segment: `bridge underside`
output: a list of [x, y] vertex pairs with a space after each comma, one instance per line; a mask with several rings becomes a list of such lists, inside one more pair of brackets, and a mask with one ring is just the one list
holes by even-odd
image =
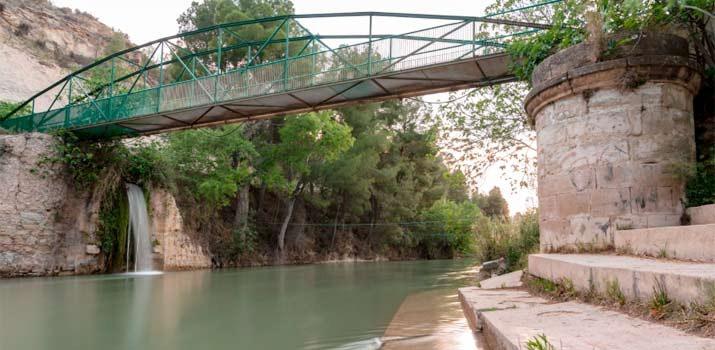
[[377, 102], [395, 98], [411, 97], [507, 82], [515, 80], [509, 69], [509, 58], [507, 54], [500, 53], [402, 71], [297, 89], [284, 91], [282, 81], [258, 87], [265, 92], [257, 96], [235, 99], [220, 103], [210, 103], [197, 107], [179, 109], [163, 113], [155, 113], [129, 118], [123, 120], [72, 129], [81, 137], [89, 138], [100, 135], [124, 136], [153, 134], [169, 131], [256, 120], [275, 116], [300, 113], [365, 103]]

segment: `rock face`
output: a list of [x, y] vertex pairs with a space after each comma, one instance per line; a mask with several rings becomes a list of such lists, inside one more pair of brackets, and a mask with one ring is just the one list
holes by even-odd
[[178, 270], [208, 268], [212, 266], [209, 252], [193, 239], [183, 224], [182, 218], [173, 196], [164, 190], [155, 188], [151, 193], [150, 213], [155, 237], [158, 244], [155, 247], [156, 261], [166, 270]]
[[86, 230], [89, 226], [90, 216], [86, 198], [81, 198], [72, 190], [63, 177], [61, 168], [49, 166], [37, 166], [38, 161], [44, 156], [53, 153], [54, 140], [50, 135], [36, 134], [0, 135], [0, 189], [2, 194], [0, 200], [0, 260], [0, 276], [34, 276], [60, 274], [75, 274], [97, 272], [101, 266], [100, 257], [87, 253], [86, 244], [96, 244]]
[[[95, 198], [87, 191], [77, 191], [64, 175], [65, 171], [61, 166], [39, 165], [40, 160], [54, 152], [55, 139], [49, 135], [35, 133], [19, 135], [0, 135], [0, 277], [38, 276], [97, 273], [105, 270], [106, 261], [96, 234], [101, 199]], [[170, 270], [205, 268], [211, 267], [211, 260], [207, 250], [197, 243], [184, 230], [182, 219], [173, 197], [165, 190], [155, 189], [151, 194], [149, 206], [155, 238], [158, 244], [155, 248], [158, 262], [154, 267]]]
[[665, 35], [647, 35], [634, 40], [636, 44], [624, 47], [621, 51], [628, 54], [611, 56], [607, 61], [593, 62], [581, 58], [589, 49], [589, 44], [578, 45], [553, 55], [536, 68], [533, 78], [534, 88], [527, 97], [526, 109], [537, 130], [538, 186], [542, 251], [573, 250], [588, 248], [604, 248], [613, 245], [613, 235], [616, 229], [640, 228], [678, 225], [682, 214], [683, 182], [672, 175], [673, 168], [693, 161], [695, 154], [693, 115], [693, 96], [700, 83], [700, 77], [688, 56], [687, 42], [681, 38]]
[[[20, 102], [26, 99], [63, 77], [74, 67], [85, 65], [104, 55], [107, 44], [114, 40], [121, 42], [126, 46], [131, 46], [126, 37], [100, 22], [91, 15], [66, 8], [55, 7], [48, 0], [2, 0], [0, 5], [0, 57], [4, 58], [0, 69], [0, 101]], [[48, 107], [52, 102], [52, 97], [38, 100], [37, 108]]]

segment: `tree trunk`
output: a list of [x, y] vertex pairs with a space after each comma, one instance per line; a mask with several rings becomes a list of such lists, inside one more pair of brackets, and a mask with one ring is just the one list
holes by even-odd
[[251, 185], [247, 184], [240, 187], [236, 195], [236, 208], [234, 222], [234, 228], [240, 230], [240, 238], [241, 242], [245, 243], [245, 229], [248, 223], [248, 218], [250, 206], [250, 202], [249, 194], [250, 186]]
[[284, 252], [285, 238], [286, 232], [293, 213], [294, 206], [297, 198], [303, 188], [303, 184], [299, 181], [295, 188], [288, 201], [286, 209], [286, 215], [282, 224], [280, 232], [278, 238], [278, 243], [279, 251], [281, 254]]
[[333, 231], [332, 236], [330, 249], [332, 250], [334, 247], [336, 235], [338, 224], [338, 220], [340, 212], [340, 210], [342, 202], [339, 202], [338, 205], [336, 212], [334, 223]]

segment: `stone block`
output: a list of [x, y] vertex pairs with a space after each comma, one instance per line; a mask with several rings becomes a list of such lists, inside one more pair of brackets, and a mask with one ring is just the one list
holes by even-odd
[[484, 289], [495, 289], [514, 288], [518, 288], [523, 285], [522, 278], [524, 271], [520, 270], [501, 275], [483, 280], [479, 282], [479, 288]]
[[576, 215], [569, 218], [570, 235], [572, 235], [569, 239], [571, 244], [579, 244], [591, 245], [595, 247], [606, 247], [611, 245], [612, 241], [612, 234], [614, 230], [611, 221], [609, 217], [598, 217], [592, 216], [587, 213]]
[[647, 217], [647, 227], [651, 228], [656, 227], [679, 226], [682, 214], [649, 214], [645, 217]]
[[547, 196], [539, 196], [539, 213], [541, 220], [551, 220], [559, 218], [558, 205], [557, 206], [558, 200], [558, 195], [551, 195]]
[[579, 214], [585, 213], [590, 211], [591, 192], [582, 192], [580, 193], [573, 193], [559, 194], [557, 198], [558, 213], [560, 217], [564, 218]]
[[627, 112], [628, 134], [630, 136], [638, 136], [643, 134], [643, 129], [642, 112], [641, 108], [634, 109], [630, 107]]
[[540, 303], [528, 308], [520, 307], [477, 313], [490, 350], [517, 350], [530, 348], [526, 343], [543, 334], [555, 349], [614, 350], [676, 349], [687, 350], [715, 349], [715, 340], [692, 335], [672, 327], [628, 316], [620, 312], [597, 306], [575, 302], [566, 302], [562, 303]]
[[609, 216], [629, 214], [631, 213], [631, 209], [630, 190], [627, 188], [623, 188], [619, 189], [601, 189], [593, 191], [591, 195], [591, 201], [590, 210], [592, 215], [599, 216]]
[[614, 242], [617, 249], [621, 249], [634, 254], [654, 257], [707, 262], [715, 262], [715, 223], [706, 225], [678, 226], [672, 226], [626, 230], [618, 230], [614, 236]]
[[681, 86], [673, 84], [664, 84], [661, 88], [661, 106], [667, 108], [672, 108], [690, 112], [693, 112], [692, 96], [691, 92], [687, 89]]
[[715, 284], [715, 264], [705, 263], [693, 263], [665, 261], [626, 256], [580, 254], [576, 255], [564, 254], [531, 254], [529, 258], [529, 273], [538, 277], [556, 281], [564, 279], [570, 279], [578, 290], [587, 290], [594, 288], [601, 293], [605, 293], [608, 282], [617, 280], [623, 294], [630, 300], [638, 299], [643, 300], [648, 300], [656, 289], [658, 283], [665, 289], [671, 299], [687, 305], [693, 302], [702, 303], [708, 301], [711, 294], [710, 288]]
[[686, 212], [690, 218], [690, 224], [694, 225], [715, 224], [715, 204], [710, 204], [697, 207], [692, 207], [687, 209]]
[[651, 186], [646, 187], [631, 187], [631, 204], [633, 213], [658, 213], [658, 192], [657, 187]]
[[596, 189], [615, 189], [631, 187], [635, 184], [634, 177], [633, 164], [628, 162], [624, 163], [616, 164], [605, 162], [597, 165], [595, 168], [595, 177]]
[[569, 170], [569, 181], [571, 182], [572, 188], [578, 192], [582, 192], [594, 189], [595, 187], [595, 174], [594, 170], [591, 166], [587, 166]]
[[89, 255], [96, 255], [100, 253], [100, 249], [97, 245], [89, 244], [90, 245], [86, 245], [85, 252]]

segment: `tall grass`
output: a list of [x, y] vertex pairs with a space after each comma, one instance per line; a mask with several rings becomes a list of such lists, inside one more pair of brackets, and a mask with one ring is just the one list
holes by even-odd
[[528, 255], [537, 251], [539, 246], [539, 237], [538, 214], [537, 210], [531, 210], [526, 213], [513, 219], [482, 217], [478, 218], [475, 228], [476, 239], [475, 252], [476, 258], [481, 262], [504, 258], [507, 272], [526, 268]]

